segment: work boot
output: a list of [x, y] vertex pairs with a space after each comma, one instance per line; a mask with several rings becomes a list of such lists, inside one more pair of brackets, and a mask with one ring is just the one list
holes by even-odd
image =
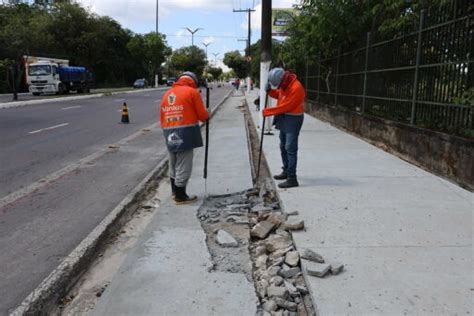
[[296, 177], [290, 177], [292, 178], [288, 178], [286, 181], [279, 184], [278, 185], [279, 188], [285, 188], [298, 187], [299, 185], [299, 184]]
[[172, 190], [172, 197], [174, 198], [176, 195], [176, 190], [175, 179], [170, 177], [170, 181]]
[[186, 194], [186, 187], [180, 187], [176, 186], [176, 194], [174, 198], [175, 204], [179, 205], [184, 204], [188, 204], [192, 203], [197, 200], [197, 196], [193, 195], [189, 196]]
[[281, 173], [282, 174], [276, 175], [275, 174], [274, 179], [277, 180], [284, 180], [288, 178], [288, 176], [286, 172], [286, 171], [283, 170]]

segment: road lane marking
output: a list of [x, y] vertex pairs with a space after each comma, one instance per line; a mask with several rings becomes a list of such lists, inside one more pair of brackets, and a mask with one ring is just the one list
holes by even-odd
[[[104, 155], [112, 149], [107, 147], [81, 159], [57, 171], [50, 174], [35, 182], [7, 195], [7, 196], [0, 198], [0, 216], [2, 213], [4, 208], [11, 204], [15, 203], [17, 201], [22, 199], [40, 189], [58, 180], [64, 176], [81, 167], [92, 161], [95, 161]], [[124, 146], [134, 139], [144, 134], [140, 129], [134, 133], [126, 137], [115, 143], [116, 146]], [[155, 131], [159, 130], [158, 126], [155, 123], [145, 128]]]
[[81, 107], [80, 105], [76, 106], [73, 106], [61, 108], [62, 110], [66, 110], [78, 108], [82, 108]]
[[42, 132], [48, 130], [50, 130], [62, 127], [69, 125], [69, 123], [64, 123], [57, 125], [41, 129], [29, 132], [29, 134], [34, 134]]

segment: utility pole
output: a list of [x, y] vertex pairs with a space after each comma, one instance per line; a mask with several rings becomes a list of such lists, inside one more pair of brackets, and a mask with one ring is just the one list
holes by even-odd
[[211, 43], [206, 43], [204, 42], [202, 43], [205, 47], [206, 57], [206, 61], [208, 58], [208, 53], [207, 49], [210, 44], [213, 44]]
[[247, 93], [251, 92], [250, 91], [251, 83], [251, 64], [250, 55], [251, 35], [251, 13], [256, 11], [254, 9], [248, 8], [244, 10], [243, 9], [235, 10], [234, 8], [233, 13], [240, 12], [247, 12], [248, 14], [248, 36], [246, 53], [247, 67], [247, 71], [248, 75], [247, 80]]
[[[265, 87], [268, 80], [268, 76], [271, 64], [272, 39], [271, 29], [272, 1], [270, 0], [262, 0], [262, 14], [261, 37], [261, 52], [260, 75], [260, 102], [264, 102], [266, 99], [266, 94]], [[266, 127], [262, 126], [263, 122], [263, 115], [260, 115], [261, 119], [261, 128], [267, 128], [268, 131], [271, 127], [270, 119], [266, 121], [269, 123]], [[261, 104], [260, 111], [263, 111], [265, 104]]]
[[158, 33], [158, 22], [159, 6], [159, 0], [156, 0], [156, 33]]
[[197, 31], [202, 30], [204, 29], [202, 28], [197, 28], [193, 30], [189, 29], [191, 28], [185, 27], [185, 29], [191, 33], [192, 39], [192, 46], [194, 46], [194, 35]]

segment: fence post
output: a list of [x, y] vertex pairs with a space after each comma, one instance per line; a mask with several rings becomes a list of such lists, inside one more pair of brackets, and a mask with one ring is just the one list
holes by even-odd
[[317, 84], [317, 104], [321, 103], [320, 102], [320, 89], [321, 71], [321, 53], [319, 53], [318, 56], [318, 61], [317, 63], [318, 67]]
[[363, 93], [362, 112], [363, 113], [365, 113], [366, 100], [367, 88], [367, 76], [369, 57], [369, 50], [371, 34], [370, 32], [367, 33], [366, 46], [365, 64], [364, 73]]
[[338, 48], [337, 54], [336, 67], [336, 71], [335, 78], [336, 76], [335, 89], [335, 104], [337, 107], [338, 101], [338, 88], [339, 72], [340, 54], [340, 45]]
[[[305, 59], [305, 84], [304, 86], [307, 91], [308, 89], [308, 79], [309, 73], [308, 75], [309, 69], [308, 57], [306, 54]], [[310, 109], [310, 115], [312, 112], [313, 107], [312, 102], [308, 102], [307, 101], [307, 105], [309, 103]]]
[[420, 17], [418, 34], [417, 45], [416, 59], [414, 79], [413, 86], [412, 100], [411, 115], [410, 122], [413, 126], [416, 122], [416, 105], [418, 90], [419, 68], [421, 56], [422, 42], [422, 33], [424, 25], [425, 14], [425, 10], [421, 10]]

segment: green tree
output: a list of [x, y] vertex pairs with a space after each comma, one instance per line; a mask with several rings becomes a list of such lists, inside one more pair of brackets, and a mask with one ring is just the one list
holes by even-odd
[[165, 37], [158, 33], [152, 32], [144, 35], [135, 34], [129, 42], [128, 41], [127, 47], [132, 57], [137, 63], [139, 67], [143, 70], [144, 76], [153, 81], [154, 74], [160, 74], [161, 78], [161, 66], [165, 61], [167, 57], [171, 54], [171, 50], [167, 45]]
[[207, 63], [205, 51], [195, 46], [189, 46], [180, 48], [174, 51], [171, 57], [171, 65], [177, 72], [190, 71], [194, 72], [198, 77], [202, 77], [204, 69]]
[[236, 50], [237, 51], [233, 51], [225, 53], [223, 61], [225, 65], [234, 70], [235, 73], [238, 78], [242, 78], [246, 77], [247, 73], [247, 62], [244, 57], [240, 54], [240, 52]]
[[211, 74], [213, 79], [215, 80], [219, 79], [223, 72], [222, 68], [218, 67], [208, 67], [207, 72], [209, 74]]

